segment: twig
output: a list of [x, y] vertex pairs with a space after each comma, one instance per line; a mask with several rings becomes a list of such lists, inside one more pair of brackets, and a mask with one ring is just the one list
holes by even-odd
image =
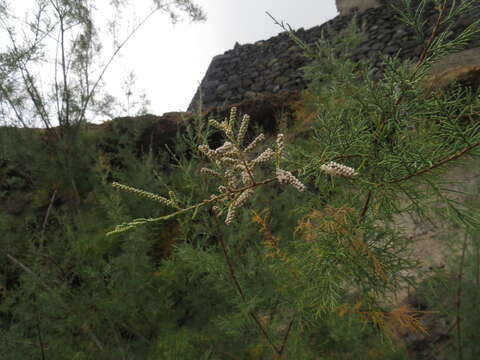
[[372, 193], [372, 190], [369, 190], [365, 203], [359, 216], [362, 218], [364, 217], [366, 212], [368, 208]]
[[93, 332], [93, 330], [92, 332], [90, 329], [89, 334], [92, 339], [92, 340], [101, 351], [104, 351], [104, 348], [101, 343], [98, 339]]
[[466, 230], [465, 233], [464, 240], [462, 246], [462, 252], [460, 260], [460, 265], [459, 272], [457, 276], [458, 284], [456, 296], [456, 323], [457, 335], [458, 355], [458, 359], [461, 360], [463, 359], [463, 351], [462, 338], [461, 323], [462, 319], [460, 313], [461, 304], [463, 288], [462, 283], [463, 274], [464, 270], [465, 254], [467, 246], [468, 233]]
[[[418, 70], [425, 59], [427, 52], [436, 36], [437, 36], [438, 29], [445, 9], [446, 4], [446, 0], [445, 0], [440, 10], [440, 13], [437, 18], [436, 23], [428, 40], [426, 45], [424, 45], [424, 48], [420, 56], [415, 69], [410, 78], [412, 80], [413, 80]], [[376, 134], [378, 134], [382, 131], [385, 124], [387, 120], [387, 116], [384, 115], [381, 121], [379, 128], [375, 131], [375, 136], [380, 136]], [[403, 98], [405, 94], [401, 93], [395, 102], [395, 106], [398, 106]]]
[[121, 355], [122, 360], [127, 360], [125, 353], [124, 347], [119, 338], [117, 332], [114, 327], [110, 319], [104, 315], [106, 320], [108, 323], [109, 327], [110, 327], [113, 334], [116, 342], [118, 345], [120, 349]]
[[412, 79], [414, 77], [420, 66], [425, 59], [428, 50], [437, 34], [440, 24], [441, 19], [442, 19], [446, 4], [446, 0], [444, 0], [444, 1], [440, 9], [440, 12], [436, 20], [436, 22], [432, 31], [432, 33], [425, 46], [419, 58], [419, 60], [416, 65], [416, 69], [412, 75]]
[[45, 358], [44, 345], [43, 340], [41, 334], [39, 323], [37, 321], [36, 327], [39, 340], [40, 344], [41, 352], [42, 356], [42, 360], [43, 360], [47, 359]]
[[273, 177], [262, 181], [256, 182], [253, 184], [246, 186], [242, 188], [218, 195], [212, 197], [194, 205], [179, 210], [173, 213], [159, 217], [155, 218], [140, 218], [132, 220], [131, 222], [118, 225], [114, 230], [107, 233], [106, 235], [108, 236], [122, 232], [127, 230], [135, 226], [153, 222], [164, 221], [170, 219], [179, 215], [199, 208], [210, 203], [217, 201], [235, 193], [241, 193], [249, 189], [275, 181], [277, 181], [277, 177]]
[[295, 319], [292, 319], [289, 324], [283, 339], [282, 344], [280, 348], [279, 355], [280, 356], [282, 355], [285, 348], [286, 343], [288, 339], [289, 334], [293, 324], [294, 320]]
[[[437, 34], [441, 19], [442, 19], [446, 4], [446, 1], [444, 0], [435, 24], [431, 35], [428, 40], [420, 56], [419, 60], [416, 65], [415, 71], [413, 73], [411, 77], [413, 79], [416, 73], [425, 59], [428, 50]], [[431, 170], [441, 165], [462, 155], [463, 153], [480, 144], [480, 142], [466, 149], [460, 153], [455, 155], [436, 164], [426, 169], [421, 170], [413, 174], [408, 175], [390, 182], [391, 183], [399, 182]], [[375, 131], [374, 138], [378, 136], [383, 129], [385, 125], [388, 117], [384, 115], [381, 121], [379, 128]], [[360, 214], [360, 218], [364, 216], [367, 210], [370, 199], [371, 193], [371, 189], [368, 195], [364, 206]], [[402, 99], [404, 94], [400, 94], [395, 102], [395, 106], [399, 105]]]
[[[420, 170], [412, 174], [409, 174], [394, 180], [387, 182], [389, 184], [397, 183], [411, 178], [422, 174], [432, 170], [438, 167], [463, 155], [474, 148], [480, 145], [480, 141], [479, 141], [465, 148], [459, 152], [447, 158], [442, 160], [435, 164], [426, 168]], [[366, 201], [362, 210], [359, 217], [363, 217], [367, 211], [372, 191], [369, 190]], [[378, 184], [375, 186], [383, 186], [386, 184]]]
[[37, 276], [31, 269], [22, 263], [10, 254], [6, 254], [6, 255], [10, 260], [21, 268], [26, 272], [30, 274], [35, 277], [43, 288], [49, 292], [53, 294], [54, 294], [54, 291]]
[[425, 168], [416, 172], [388, 182], [389, 183], [395, 183], [400, 182], [419, 175], [432, 170], [444, 164], [461, 156], [467, 152], [480, 145], [480, 141], [477, 142], [465, 148], [461, 151], [435, 164], [427, 168]]
[[[227, 251], [225, 243], [223, 239], [223, 235], [221, 233], [219, 237], [220, 242], [229, 270], [231, 277], [238, 292], [245, 304], [246, 302], [246, 298], [242, 288], [241, 287], [235, 274], [234, 268], [230, 258]], [[250, 310], [249, 315], [254, 321], [257, 325], [264, 336], [277, 354], [281, 356], [281, 352], [278, 348], [273, 342], [273, 341], [268, 334], [266, 330], [258, 319], [254, 312]], [[218, 219], [217, 222], [218, 225]]]
[[42, 226], [42, 228], [41, 233], [43, 234], [45, 230], [46, 226], [50, 213], [52, 207], [57, 193], [57, 189], [56, 188], [51, 198], [50, 203], [47, 209]]
[[137, 26], [135, 26], [131, 33], [120, 43], [114, 51], [109, 59], [106, 64], [101, 71], [101, 72], [89, 93], [87, 95], [81, 108], [79, 118], [79, 123], [84, 119], [88, 104], [89, 104], [97, 87], [102, 79], [105, 73], [110, 66], [113, 61], [118, 53], [130, 39], [139, 29], [145, 23], [146, 23], [149, 18], [160, 9], [156, 8], [149, 13]]
[[[6, 254], [6, 255], [10, 260], [21, 268], [26, 272], [30, 274], [35, 277], [41, 286], [47, 291], [53, 295], [57, 295], [52, 288], [51, 288], [46, 284], [28, 267], [22, 263], [10, 254]], [[98, 339], [92, 331], [89, 331], [89, 334], [93, 341], [97, 346], [100, 350], [104, 351], [104, 348]], [[43, 353], [43, 342], [41, 346], [42, 348], [42, 355]], [[40, 332], [39, 335], [40, 337]]]

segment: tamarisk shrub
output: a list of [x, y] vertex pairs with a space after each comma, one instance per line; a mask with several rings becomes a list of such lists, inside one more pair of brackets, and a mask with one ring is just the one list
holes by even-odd
[[[424, 98], [420, 88], [420, 81], [435, 60], [464, 46], [480, 32], [477, 22], [449, 42], [439, 30], [439, 24], [452, 24], [474, 1], [465, 1], [446, 12], [447, 2], [443, 1], [438, 7], [437, 21], [416, 64], [384, 56], [385, 70], [378, 82], [371, 80], [372, 67], [367, 63], [355, 64], [347, 58], [352, 47], [358, 44], [362, 36], [356, 29], [356, 17], [346, 30], [326, 41], [323, 35], [314, 49], [297, 38], [288, 27], [288, 35], [314, 59], [305, 69], [305, 77], [311, 81], [310, 94], [325, 100], [317, 102], [312, 135], [306, 144], [295, 140], [295, 134], [279, 133], [275, 139], [268, 139], [261, 133], [245, 145], [245, 136], [250, 119], [246, 114], [237, 125], [237, 110], [232, 107], [230, 116], [222, 121], [210, 120], [209, 125], [221, 131], [226, 140], [217, 149], [211, 149], [206, 142], [194, 145], [210, 166], [196, 164], [196, 171], [207, 178], [186, 177], [195, 168], [179, 160], [179, 169], [191, 183], [183, 184], [190, 189], [198, 189], [206, 181], [212, 185], [201, 199], [188, 206], [182, 193], [170, 192], [168, 198], [118, 184], [113, 186], [165, 204], [175, 210], [160, 217], [138, 219], [118, 225], [109, 235], [119, 234], [145, 224], [167, 220], [193, 211], [192, 217], [181, 220], [184, 232], [179, 238], [174, 253], [160, 265], [166, 279], [181, 275], [191, 279], [183, 299], [190, 302], [189, 315], [177, 331], [191, 347], [204, 349], [190, 358], [208, 353], [221, 358], [240, 356], [259, 359], [271, 358], [312, 359], [338, 357], [343, 347], [352, 358], [365, 358], [368, 348], [378, 351], [387, 359], [388, 349], [378, 349], [378, 340], [369, 342], [376, 327], [385, 330], [392, 324], [426, 332], [418, 319], [418, 313], [407, 307], [386, 306], [391, 295], [407, 284], [414, 285], [414, 279], [406, 274], [416, 263], [405, 254], [410, 242], [401, 229], [393, 228], [393, 216], [408, 213], [427, 219], [426, 203], [434, 198], [444, 201], [447, 219], [467, 228], [478, 227], [478, 216], [457, 205], [444, 194], [446, 188], [438, 174], [452, 164], [467, 160], [466, 155], [477, 155], [480, 138], [477, 121], [460, 128], [442, 110], [446, 102], [457, 111], [466, 111], [478, 117], [479, 98], [472, 98], [468, 109], [446, 98]], [[405, 22], [421, 29], [423, 7], [414, 13], [406, 0], [404, 9], [397, 9]], [[214, 217], [199, 214], [198, 209], [209, 207]], [[327, 206], [319, 198], [323, 192], [331, 194]], [[312, 180], [319, 192], [310, 191], [304, 184]], [[274, 194], [270, 189], [278, 184], [283, 190]], [[426, 116], [433, 117], [437, 121], [416, 121]], [[341, 103], [327, 99], [344, 99]], [[408, 205], [400, 205], [405, 198]]]

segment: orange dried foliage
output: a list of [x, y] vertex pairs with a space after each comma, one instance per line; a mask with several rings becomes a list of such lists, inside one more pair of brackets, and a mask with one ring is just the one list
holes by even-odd
[[348, 216], [355, 213], [355, 209], [346, 206], [338, 208], [328, 205], [322, 210], [314, 210], [308, 215], [304, 217], [300, 220], [295, 232], [302, 232], [304, 237], [308, 241], [313, 241], [316, 237], [318, 231], [333, 233], [337, 235], [345, 235], [345, 240], [342, 242], [354, 252], [366, 254], [373, 263], [376, 273], [383, 278], [384, 282], [389, 280], [383, 270], [380, 262], [374, 254], [370, 250], [367, 245], [363, 240], [363, 236], [362, 232], [352, 233], [351, 225]]
[[337, 308], [338, 314], [342, 317], [348, 313], [360, 316], [365, 324], [372, 323], [384, 330], [396, 331], [397, 330], [419, 331], [425, 334], [428, 334], [419, 317], [422, 314], [426, 313], [428, 311], [420, 311], [412, 309], [406, 305], [402, 305], [387, 312], [383, 311], [361, 311], [362, 302], [358, 302], [354, 305], [342, 304]]
[[309, 241], [311, 241], [315, 239], [318, 230], [338, 234], [347, 234], [349, 230], [348, 227], [348, 214], [354, 212], [354, 209], [346, 207], [336, 208], [328, 205], [322, 210], [314, 210], [308, 215], [304, 217], [300, 220], [295, 232], [303, 232], [304, 237]]
[[421, 314], [426, 313], [426, 311], [420, 311], [412, 309], [406, 305], [403, 305], [393, 309], [389, 313], [389, 327], [393, 330], [397, 328], [397, 327], [401, 327], [411, 331], [419, 331], [425, 334], [429, 334], [428, 333], [424, 326], [423, 326], [419, 317]]
[[[268, 223], [267, 224], [268, 218], [268, 209], [264, 209], [261, 214], [257, 213], [255, 210], [251, 210], [253, 214], [252, 220], [260, 225], [260, 231], [264, 236], [264, 244], [269, 250], [266, 257], [278, 257], [286, 261], [287, 259], [286, 255], [281, 250], [278, 245], [279, 239], [271, 233]], [[263, 214], [265, 216], [262, 218]]]
[[316, 96], [312, 95], [308, 90], [304, 90], [301, 95], [301, 99], [293, 104], [292, 107], [295, 113], [295, 117], [299, 126], [306, 126], [311, 125], [317, 113], [314, 105], [316, 101], [318, 101]]

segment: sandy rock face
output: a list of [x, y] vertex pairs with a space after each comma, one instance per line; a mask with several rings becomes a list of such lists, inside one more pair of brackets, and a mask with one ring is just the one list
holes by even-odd
[[465, 86], [472, 86], [478, 88], [480, 84], [480, 47], [470, 49], [447, 55], [434, 64], [429, 71], [427, 76], [423, 80], [424, 87], [427, 92], [431, 92], [432, 90], [446, 87], [455, 81], [459, 82]]
[[379, 0], [336, 0], [337, 9], [342, 16], [350, 15], [355, 8], [360, 12], [362, 12], [370, 8], [375, 8], [381, 6]]

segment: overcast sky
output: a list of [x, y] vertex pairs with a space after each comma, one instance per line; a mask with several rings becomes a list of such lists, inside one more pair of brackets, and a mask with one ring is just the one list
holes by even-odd
[[[109, 91], [122, 99], [121, 81], [132, 69], [136, 75], [136, 85], [134, 90], [139, 91], [143, 90], [151, 102], [150, 112], [157, 115], [172, 111], [185, 111], [189, 104], [213, 57], [232, 48], [236, 41], [243, 45], [272, 37], [283, 31], [264, 11], [270, 12], [276, 19], [290, 24], [293, 29], [303, 28], [307, 29], [325, 22], [338, 15], [334, 0], [197, 0], [194, 2], [202, 7], [207, 16], [206, 22], [192, 23], [187, 20], [172, 26], [168, 15], [158, 13], [148, 21], [122, 51], [122, 55], [109, 70], [106, 77]], [[135, 5], [143, 2], [136, 0]]]

